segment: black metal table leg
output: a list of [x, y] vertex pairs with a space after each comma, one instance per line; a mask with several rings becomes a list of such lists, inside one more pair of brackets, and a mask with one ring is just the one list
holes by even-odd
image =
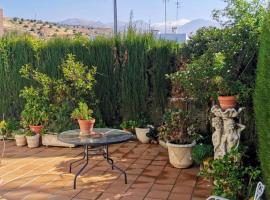
[[84, 150], [83, 154], [83, 158], [80, 159], [70, 163], [69, 168], [69, 173], [71, 173], [72, 169], [72, 165], [85, 159], [86, 158], [86, 154]]
[[76, 184], [77, 178], [80, 174], [85, 168], [88, 164], [89, 159], [88, 156], [88, 146], [87, 144], [84, 148], [84, 158], [86, 158], [86, 162], [83, 166], [76, 174], [74, 178], [73, 185], [73, 189], [76, 189]]
[[114, 168], [117, 169], [119, 171], [123, 174], [124, 174], [125, 182], [126, 185], [127, 183], [127, 176], [125, 171], [115, 165], [113, 159], [112, 160], [109, 156], [108, 145], [106, 145], [104, 151], [104, 157], [107, 161], [112, 167], [112, 171]]

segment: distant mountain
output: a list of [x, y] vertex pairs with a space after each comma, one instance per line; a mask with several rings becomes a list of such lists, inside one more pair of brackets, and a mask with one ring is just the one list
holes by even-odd
[[[179, 19], [181, 20], [167, 21], [167, 30], [168, 34], [170, 32], [172, 32], [172, 28], [175, 27], [179, 27], [185, 25], [185, 24], [190, 22], [190, 20], [186, 19]], [[158, 22], [160, 23], [155, 23], [151, 25], [152, 28], [156, 30], [160, 30], [158, 31], [163, 32], [165, 31], [165, 22]]]
[[101, 22], [97, 21], [88, 20], [76, 18], [71, 18], [69, 19], [64, 20], [60, 22], [59, 23], [59, 24], [66, 25], [75, 26], [77, 25], [82, 26], [86, 26], [94, 28], [103, 28], [107, 26]]
[[193, 34], [196, 33], [197, 30], [203, 27], [220, 27], [220, 26], [217, 22], [203, 19], [195, 19], [197, 20], [193, 20], [183, 25], [178, 27], [178, 32], [181, 33]]
[[[219, 27], [219, 24], [213, 21], [202, 19], [198, 19], [190, 21], [191, 20], [185, 19], [179, 19], [181, 20], [167, 21], [167, 33], [171, 33], [173, 27], [177, 27], [177, 32], [180, 33], [194, 34], [199, 28], [212, 26], [215, 27]], [[75, 18], [71, 18], [73, 19], [69, 19], [59, 22], [59, 24], [66, 25], [76, 26], [76, 25], [89, 27], [96, 28], [109, 28], [113, 29], [114, 24], [112, 23], [103, 23], [99, 21], [94, 21]], [[149, 29], [149, 24], [142, 20], [137, 20], [133, 22], [133, 27], [140, 31], [148, 31]], [[151, 24], [151, 29], [157, 30], [163, 33], [165, 30], [165, 22], [161, 22], [157, 23]], [[118, 30], [121, 31], [125, 31], [129, 27], [129, 23], [120, 21], [118, 23]]]

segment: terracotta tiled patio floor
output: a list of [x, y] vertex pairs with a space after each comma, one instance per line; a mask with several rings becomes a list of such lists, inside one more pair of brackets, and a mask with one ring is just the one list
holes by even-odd
[[[17, 200], [53, 199], [56, 200], [78, 199], [119, 200], [152, 200], [156, 199], [183, 200], [188, 200], [192, 199], [197, 200], [205, 199], [210, 193], [211, 187], [209, 183], [197, 178], [198, 168], [183, 169], [183, 170], [173, 168], [168, 161], [167, 150], [158, 145], [142, 144], [135, 142], [131, 142], [118, 145], [113, 145], [110, 147], [111, 157], [115, 160], [117, 165], [126, 170], [128, 177], [128, 185], [124, 184], [123, 176], [116, 171], [112, 171], [109, 165], [100, 157], [90, 158], [90, 164], [78, 179], [77, 189], [73, 191], [72, 186], [74, 173], [68, 174], [68, 164], [76, 159], [80, 158], [80, 153], [83, 148], [74, 148], [42, 147], [34, 149], [16, 147], [14, 142], [8, 142], [6, 146], [6, 152], [5, 157], [0, 168], [0, 199]], [[75, 166], [74, 171], [80, 168]], [[1, 147], [4, 143], [0, 143]]]

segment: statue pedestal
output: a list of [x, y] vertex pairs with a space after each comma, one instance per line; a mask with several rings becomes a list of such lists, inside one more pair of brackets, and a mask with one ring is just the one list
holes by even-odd
[[212, 119], [212, 125], [215, 130], [212, 136], [212, 140], [214, 148], [214, 158], [216, 159], [223, 158], [227, 153], [231, 151], [232, 148], [238, 148], [240, 140], [240, 134], [245, 128], [245, 126], [236, 122], [236, 119], [244, 109], [245, 108], [240, 108], [237, 110], [233, 108], [234, 109], [228, 109], [224, 111], [219, 107], [217, 106], [213, 106], [210, 112], [214, 114], [214, 117]]

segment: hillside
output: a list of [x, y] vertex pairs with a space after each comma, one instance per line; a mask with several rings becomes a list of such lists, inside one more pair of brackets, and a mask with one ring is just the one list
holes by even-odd
[[203, 27], [220, 27], [220, 26], [217, 22], [203, 19], [196, 19], [184, 24], [181, 26], [179, 26], [178, 31], [181, 33], [193, 34], [196, 33], [197, 30]]
[[109, 28], [97, 28], [81, 25], [67, 25], [49, 22], [47, 22], [39, 20], [28, 19], [18, 18], [14, 17], [16, 18], [4, 18], [4, 28], [5, 32], [14, 31], [20, 32], [24, 33], [25, 32], [29, 33], [34, 36], [44, 38], [49, 38], [59, 36], [63, 37], [67, 36], [70, 37], [75, 35], [76, 34], [80, 34], [84, 36], [91, 37], [95, 37], [99, 35], [107, 36], [112, 34], [112, 30]]

